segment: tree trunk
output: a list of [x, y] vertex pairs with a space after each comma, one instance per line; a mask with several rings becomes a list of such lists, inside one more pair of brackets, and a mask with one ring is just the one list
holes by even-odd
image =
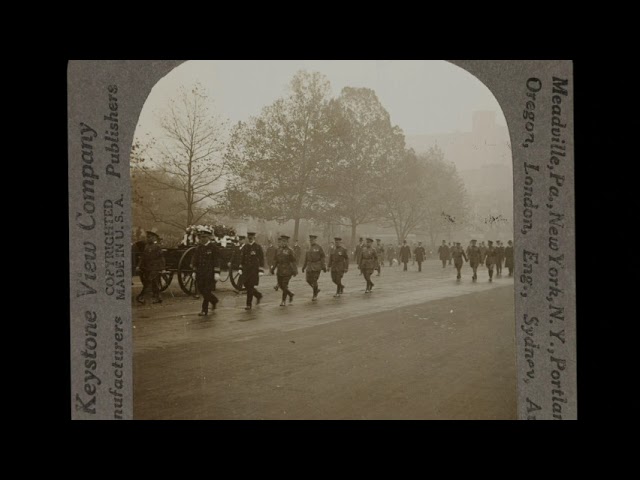
[[293, 239], [294, 241], [294, 243], [298, 241], [299, 229], [300, 222], [300, 218], [295, 218]]
[[350, 245], [352, 249], [355, 248], [356, 242], [356, 231], [357, 227], [356, 223], [352, 220], [351, 227], [351, 241]]

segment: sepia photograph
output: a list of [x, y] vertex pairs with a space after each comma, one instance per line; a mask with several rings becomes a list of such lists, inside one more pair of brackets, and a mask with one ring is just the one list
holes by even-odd
[[153, 85], [142, 106], [132, 138], [128, 173], [130, 182], [130, 287], [133, 420], [516, 420], [519, 411], [517, 361], [516, 276], [513, 138], [501, 107], [491, 90], [470, 72], [448, 61], [245, 61], [196, 61], [181, 62]]

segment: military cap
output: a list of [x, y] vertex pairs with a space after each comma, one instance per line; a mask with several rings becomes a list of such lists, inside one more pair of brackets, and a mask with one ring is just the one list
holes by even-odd
[[375, 241], [371, 238], [366, 238], [366, 241], [371, 242]]
[[247, 237], [255, 237], [256, 235], [256, 233], [254, 232], [247, 232]]
[[290, 238], [289, 236], [285, 235], [281, 235], [279, 238], [282, 240], [289, 240]]
[[456, 242], [455, 241], [456, 245], [461, 245], [461, 243], [460, 242]]
[[338, 237], [334, 237], [334, 240], [337, 241], [342, 241], [342, 238]]
[[317, 238], [317, 235], [309, 235], [310, 240], [311, 239], [313, 239]]
[[472, 239], [471, 242], [471, 243], [475, 243], [478, 241], [476, 239]]
[[147, 231], [145, 232], [147, 237], [154, 237], [159, 238], [159, 235], [156, 233], [152, 231]]
[[241, 240], [247, 238], [243, 235], [238, 235], [238, 238]]
[[360, 236], [359, 241], [363, 241], [364, 239], [365, 238], [361, 237]]
[[490, 245], [493, 245], [493, 241], [489, 240], [487, 243]]

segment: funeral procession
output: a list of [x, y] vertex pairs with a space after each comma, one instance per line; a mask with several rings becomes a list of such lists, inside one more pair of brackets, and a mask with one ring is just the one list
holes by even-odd
[[[259, 62], [184, 62], [157, 83], [143, 108], [131, 151], [132, 224], [131, 239], [131, 299], [133, 318], [134, 419], [512, 419], [516, 418], [513, 208], [512, 162], [508, 130], [499, 105], [478, 79], [445, 63], [430, 62], [423, 70], [401, 70], [431, 81], [429, 93], [419, 94], [414, 81], [416, 103], [404, 100], [395, 81], [369, 73], [368, 65], [317, 61], [312, 65], [283, 62], [263, 71]], [[451, 82], [466, 86], [464, 95], [446, 89]], [[261, 88], [248, 87], [260, 77]]]

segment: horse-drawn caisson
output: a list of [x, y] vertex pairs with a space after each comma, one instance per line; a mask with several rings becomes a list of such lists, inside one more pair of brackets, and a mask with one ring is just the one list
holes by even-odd
[[[182, 242], [176, 247], [168, 248], [162, 248], [166, 266], [160, 277], [160, 291], [165, 291], [171, 283], [174, 277], [177, 276], [178, 283], [183, 292], [189, 295], [196, 295], [195, 273], [191, 266], [193, 256], [196, 246], [196, 233], [203, 226], [193, 226], [187, 228]], [[214, 231], [213, 241], [217, 244], [221, 259], [220, 270], [216, 272], [216, 280], [222, 282], [229, 281], [235, 290], [243, 290], [244, 288], [239, 281], [240, 242], [233, 228], [217, 225], [210, 228]], [[144, 274], [135, 271], [145, 246], [144, 240], [133, 243], [132, 250], [132, 266], [134, 270], [131, 275]]]

